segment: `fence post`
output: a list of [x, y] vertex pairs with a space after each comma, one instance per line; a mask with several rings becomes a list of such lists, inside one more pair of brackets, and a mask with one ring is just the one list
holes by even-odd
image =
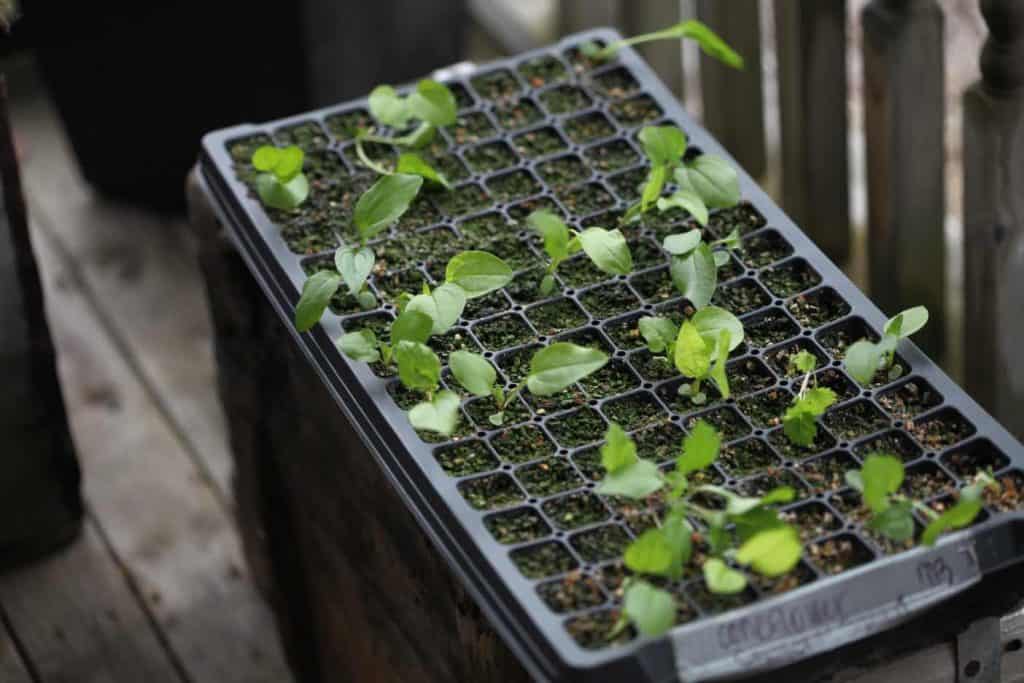
[[[623, 5], [622, 29], [628, 36], [662, 29], [681, 21], [680, 3], [675, 1], [659, 0], [630, 0]], [[682, 51], [680, 41], [674, 40], [665, 40], [640, 45], [636, 48], [677, 98], [682, 97], [683, 85]]]
[[846, 0], [816, 0], [810, 1], [776, 0], [774, 7], [776, 24], [776, 46], [779, 68], [779, 90], [781, 117], [783, 176], [782, 181], [783, 208], [832, 259], [841, 265], [848, 261], [850, 236], [848, 193], [846, 38]]
[[1024, 438], [1024, 356], [1021, 342], [1024, 338], [1024, 159], [1024, 3], [1020, 0], [981, 0], [981, 9], [990, 33], [981, 54], [982, 79], [964, 92], [964, 257], [965, 311], [964, 326], [966, 385], [971, 394], [1017, 436]]
[[944, 230], [945, 208], [944, 175], [944, 22], [942, 10], [934, 0], [872, 0], [863, 10], [864, 105], [867, 161], [870, 296], [889, 316], [913, 305], [927, 305], [932, 317], [929, 324], [914, 340], [934, 357], [940, 359], [945, 351], [946, 270]]
[[745, 59], [745, 69], [738, 72], [701, 52], [701, 79], [705, 125], [729, 151], [749, 174], [757, 178], [765, 173], [765, 138], [759, 7], [759, 0], [731, 0], [727, 3], [714, 0], [700, 0], [698, 4], [698, 16], [724, 38]]

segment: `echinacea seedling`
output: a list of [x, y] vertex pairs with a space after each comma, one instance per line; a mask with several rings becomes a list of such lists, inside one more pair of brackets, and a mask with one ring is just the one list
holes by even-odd
[[294, 146], [281, 148], [265, 145], [255, 149], [251, 159], [252, 166], [259, 172], [255, 180], [257, 193], [264, 205], [271, 208], [282, 210], [293, 210], [304, 202], [310, 191], [308, 180], [302, 172], [304, 159], [304, 154], [300, 147]]
[[[657, 493], [664, 502], [664, 511], [656, 525], [640, 534], [625, 550], [623, 561], [633, 575], [624, 582], [623, 609], [620, 620], [610, 638], [631, 622], [644, 636], [657, 636], [668, 630], [675, 623], [676, 605], [672, 594], [639, 577], [643, 575], [678, 580], [682, 577], [684, 566], [692, 559], [695, 530], [689, 522], [690, 518], [700, 519], [708, 529], [708, 557], [701, 568], [708, 588], [715, 593], [730, 594], [742, 591], [747, 585], [746, 575], [734, 567], [741, 566], [772, 578], [791, 571], [801, 557], [802, 547], [796, 530], [782, 521], [771, 506], [791, 502], [795, 493], [787, 486], [774, 490], [760, 498], [744, 497], [716, 485], [694, 485], [689, 476], [711, 466], [719, 455], [722, 436], [706, 422], [698, 421], [683, 441], [673, 471], [664, 474], [652, 461], [639, 457], [635, 441], [615, 422], [609, 425], [601, 452], [601, 461], [606, 473], [597, 490], [599, 494], [622, 497], [645, 502], [649, 505]], [[711, 510], [698, 502], [697, 495], [714, 497], [723, 500], [722, 509]]]
[[718, 283], [718, 269], [729, 263], [728, 251], [739, 247], [739, 233], [736, 229], [724, 238], [709, 243], [705, 242], [699, 229], [694, 229], [686, 232], [666, 236], [663, 241], [663, 249], [671, 255], [670, 274], [674, 285], [679, 293], [698, 309], [704, 308], [710, 304]]
[[591, 41], [582, 44], [579, 49], [586, 56], [596, 61], [601, 61], [613, 58], [622, 47], [660, 40], [676, 40], [687, 39], [695, 41], [705, 53], [731, 67], [739, 69], [744, 69], [744, 60], [725, 41], [702, 22], [690, 19], [659, 30], [616, 41], [602, 47]]
[[899, 366], [893, 366], [895, 351], [898, 341], [909, 337], [924, 327], [929, 319], [928, 309], [923, 306], [918, 306], [906, 310], [889, 319], [884, 327], [882, 340], [875, 342], [863, 339], [851, 345], [846, 351], [844, 365], [846, 369], [854, 379], [863, 385], [870, 384], [879, 370], [888, 371], [888, 380], [896, 380], [900, 374]]
[[741, 322], [730, 312], [717, 306], [708, 306], [698, 311], [680, 326], [667, 318], [645, 317], [639, 320], [639, 329], [652, 353], [662, 354], [671, 359], [678, 371], [685, 377], [692, 379], [692, 383], [679, 385], [679, 395], [688, 396], [694, 404], [699, 405], [707, 402], [707, 396], [701, 389], [702, 382], [706, 380], [712, 381], [723, 399], [730, 397], [726, 366], [729, 354], [743, 342], [744, 330]]
[[536, 210], [527, 217], [527, 223], [541, 235], [544, 249], [550, 260], [545, 275], [540, 284], [539, 291], [544, 295], [551, 294], [555, 285], [554, 274], [560, 264], [574, 254], [582, 250], [599, 270], [610, 275], [626, 275], [633, 270], [633, 259], [624, 235], [617, 229], [610, 230], [600, 227], [589, 227], [579, 232], [571, 231], [559, 217], [547, 210]]
[[818, 387], [814, 373], [817, 366], [817, 357], [805, 350], [801, 350], [790, 358], [789, 363], [791, 370], [805, 374], [799, 391], [783, 417], [783, 432], [796, 445], [807, 447], [812, 446], [817, 435], [817, 420], [836, 402], [838, 397], [834, 391], [825, 387]]
[[960, 489], [957, 502], [940, 514], [930, 507], [899, 492], [905, 476], [903, 461], [893, 455], [874, 453], [865, 458], [862, 468], [846, 472], [846, 483], [861, 494], [865, 505], [873, 515], [867, 525], [871, 529], [896, 542], [903, 542], [913, 539], [915, 532], [914, 510], [927, 520], [927, 525], [921, 535], [921, 544], [928, 546], [934, 545], [940, 534], [969, 526], [983, 509], [983, 494], [987, 488], [997, 492], [1000, 488], [999, 482], [988, 472], [983, 471], [976, 474], [972, 483]]

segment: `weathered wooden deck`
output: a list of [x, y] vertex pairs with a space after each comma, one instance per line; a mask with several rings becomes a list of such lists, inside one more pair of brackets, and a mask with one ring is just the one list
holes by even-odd
[[[97, 197], [79, 176], [54, 111], [28, 64], [7, 70], [36, 250], [69, 414], [83, 470], [88, 513], [84, 534], [73, 546], [46, 561], [0, 577], [0, 683], [278, 683], [290, 681], [269, 612], [248, 577], [233, 519], [225, 426], [217, 399], [206, 302], [185, 223], [114, 204]], [[145, 140], [110, 142], [137, 145], [144, 158]]]

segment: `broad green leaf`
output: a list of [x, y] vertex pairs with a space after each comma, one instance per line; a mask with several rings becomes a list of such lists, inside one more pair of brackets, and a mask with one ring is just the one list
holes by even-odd
[[671, 261], [670, 274], [676, 288], [695, 308], [700, 309], [709, 305], [717, 285], [717, 269], [712, 252], [706, 243], [702, 243], [685, 257], [673, 257]]
[[902, 462], [898, 457], [876, 453], [872, 453], [865, 459], [860, 472], [864, 487], [863, 494], [864, 501], [876, 515], [889, 506], [889, 496], [899, 490], [904, 478], [904, 467]]
[[379, 361], [380, 357], [376, 335], [370, 329], [362, 329], [344, 334], [337, 342], [336, 347], [348, 357], [357, 361], [372, 363]]
[[579, 234], [578, 238], [583, 249], [597, 268], [606, 273], [617, 275], [627, 275], [633, 270], [633, 260], [626, 239], [618, 229], [608, 230], [598, 227], [592, 227], [584, 230]]
[[500, 258], [488, 252], [480, 251], [464, 251], [449, 259], [446, 270], [446, 281], [457, 285], [464, 290], [467, 298], [471, 299], [479, 297], [506, 286], [513, 278], [513, 269]]
[[542, 236], [545, 251], [551, 260], [556, 263], [562, 261], [570, 255], [569, 248], [570, 237], [568, 228], [558, 216], [548, 210], [537, 210], [527, 216], [527, 223]]
[[844, 473], [844, 478], [848, 486], [857, 491], [863, 494], [864, 488], [864, 483], [863, 478], [861, 475], [861, 471], [859, 470], [849, 470]]
[[497, 376], [496, 372], [492, 364], [481, 355], [463, 350], [459, 350], [451, 353], [449, 360], [449, 368], [456, 379], [464, 388], [475, 396], [482, 397], [491, 395]]
[[676, 28], [681, 33], [682, 37], [695, 41], [705, 53], [731, 67], [738, 69], [744, 69], [744, 59], [738, 54], [720, 37], [706, 25], [700, 21], [691, 19], [680, 23]]
[[251, 163], [255, 170], [263, 172], [272, 172], [280, 159], [281, 153], [279, 149], [270, 145], [264, 145], [257, 148], [254, 152], [251, 158]]
[[797, 530], [791, 526], [786, 525], [769, 529], [756, 534], [741, 545], [735, 556], [736, 561], [742, 565], [749, 566], [762, 575], [770, 577], [780, 576], [792, 570], [799, 561], [802, 554], [802, 546]]
[[546, 396], [555, 394], [603, 367], [608, 361], [608, 356], [599, 350], [566, 342], [556, 342], [536, 352], [531, 359], [530, 372], [527, 378], [527, 385], [530, 392], [538, 396]]
[[623, 558], [626, 566], [635, 573], [662, 575], [668, 571], [672, 562], [672, 551], [664, 534], [660, 528], [652, 528], [645, 531], [627, 547]]
[[731, 395], [728, 379], [727, 370], [727, 363], [729, 351], [730, 339], [730, 334], [728, 330], [722, 328], [719, 339], [713, 347], [714, 361], [710, 369], [709, 377], [714, 383], [720, 394], [723, 399], [729, 399]]
[[436, 127], [432, 124], [428, 122], [423, 122], [411, 132], [403, 136], [393, 139], [396, 145], [408, 147], [414, 149], [421, 149], [430, 143], [436, 136]]
[[692, 378], [702, 378], [707, 376], [711, 364], [712, 350], [705, 342], [693, 322], [685, 321], [681, 327], [675, 343], [675, 351], [674, 362], [676, 367], [684, 376]]
[[394, 174], [381, 177], [365, 192], [357, 200], [354, 211], [354, 222], [362, 240], [366, 241], [395, 222], [402, 216], [418, 193], [424, 179], [418, 175]]
[[703, 568], [703, 573], [706, 585], [711, 592], [718, 594], [735, 594], [745, 590], [747, 583], [746, 577], [741, 573], [731, 568], [718, 558], [712, 557], [705, 561]]
[[882, 353], [878, 345], [864, 339], [853, 344], [847, 349], [844, 359], [844, 367], [855, 380], [863, 385], [869, 385], [873, 379], [880, 365], [882, 358]]
[[648, 637], [657, 637], [671, 629], [675, 622], [676, 614], [676, 603], [671, 593], [662, 589], [657, 588], [646, 582], [637, 580], [630, 583], [624, 592], [623, 601], [623, 612], [641, 635]]
[[682, 451], [676, 462], [677, 470], [685, 474], [704, 469], [712, 464], [718, 455], [721, 444], [721, 437], [717, 430], [704, 420], [698, 420], [684, 439], [682, 443]]
[[741, 515], [762, 506], [762, 498], [742, 496], [726, 488], [715, 485], [701, 485], [697, 490], [701, 492], [708, 493], [722, 498], [726, 502], [725, 513], [730, 516]]
[[906, 338], [916, 333], [926, 325], [929, 319], [929, 313], [926, 307], [922, 306], [918, 306], [903, 311], [887, 321], [884, 330], [884, 334], [900, 338]]
[[922, 534], [921, 541], [923, 545], [930, 546], [934, 545], [939, 535], [947, 531], [963, 528], [971, 524], [982, 509], [982, 502], [975, 500], [960, 499], [955, 505], [944, 512], [938, 517], [929, 523]]
[[408, 305], [392, 324], [391, 331], [391, 343], [396, 345], [404, 341], [425, 344], [431, 335], [433, 320], [430, 315], [422, 310], [418, 310]]
[[415, 91], [409, 95], [408, 100], [411, 113], [417, 118], [438, 127], [443, 127], [453, 125], [456, 119], [457, 105], [454, 95], [448, 87], [437, 81], [429, 79], [420, 80]]
[[647, 344], [649, 350], [653, 353], [663, 353], [668, 351], [674, 344], [679, 333], [678, 328], [674, 322], [667, 318], [645, 316], [639, 320], [638, 327]]
[[431, 402], [422, 402], [414, 406], [408, 413], [408, 417], [413, 428], [439, 433], [445, 436], [449, 436], [454, 432], [458, 423], [460, 399], [453, 391], [443, 390], [436, 394]]
[[809, 373], [816, 369], [818, 361], [815, 355], [806, 350], [801, 350], [789, 358], [788, 365], [791, 370], [800, 373]]
[[807, 390], [799, 401], [802, 410], [816, 416], [820, 416], [824, 414], [827, 409], [837, 402], [838, 397], [834, 391], [826, 387], [815, 387]]
[[785, 504], [791, 502], [795, 499], [796, 492], [791, 486], [780, 486], [772, 489], [765, 494], [761, 499], [761, 504], [765, 506], [773, 504]]
[[348, 247], [341, 247], [335, 253], [335, 267], [341, 275], [349, 292], [355, 296], [361, 291], [372, 271], [375, 261], [375, 256], [373, 250], [367, 247], [360, 248]]
[[690, 560], [692, 553], [692, 536], [693, 530], [685, 518], [685, 510], [680, 506], [679, 511], [673, 510], [666, 516], [662, 526], [663, 536], [668, 545], [672, 558], [666, 574], [670, 579], [677, 580], [681, 578], [683, 568]]
[[369, 95], [368, 102], [371, 114], [375, 120], [382, 124], [397, 129], [405, 128], [410, 117], [410, 113], [407, 100], [399, 95], [392, 86], [380, 85], [373, 89]]
[[671, 196], [658, 198], [656, 206], [662, 212], [675, 208], [686, 210], [701, 226], [706, 226], [709, 219], [709, 213], [708, 208], [703, 199], [694, 191], [690, 189], [678, 189]]
[[399, 377], [404, 387], [412, 391], [429, 392], [437, 388], [440, 378], [441, 366], [438, 357], [429, 347], [422, 343], [410, 341], [401, 341], [395, 345], [395, 357], [397, 362]]
[[694, 250], [701, 243], [702, 237], [702, 232], [698, 229], [693, 229], [686, 232], [669, 235], [664, 238], [662, 246], [665, 251], [674, 256], [685, 256]]
[[679, 162], [682, 158], [687, 146], [687, 140], [685, 134], [678, 127], [671, 125], [667, 126], [645, 126], [639, 133], [638, 138], [646, 155], [655, 166], [662, 165], [671, 165]]
[[607, 472], [612, 473], [632, 464], [637, 461], [637, 450], [634, 440], [616, 423], [610, 423], [605, 435], [605, 442], [600, 451], [602, 465]]
[[729, 517], [741, 542], [745, 542], [757, 534], [766, 530], [778, 527], [784, 524], [779, 518], [777, 511], [764, 507], [756, 507], [743, 514]]
[[263, 204], [271, 208], [282, 210], [291, 210], [297, 208], [309, 196], [309, 186], [307, 178], [302, 174], [297, 175], [286, 182], [281, 181], [272, 173], [262, 173], [256, 177], [256, 191]]
[[607, 474], [596, 489], [597, 494], [613, 496], [621, 496], [637, 500], [643, 499], [661, 489], [664, 484], [664, 479], [660, 470], [656, 464], [647, 460], [639, 459], [631, 464], [616, 470]]
[[300, 299], [295, 308], [294, 320], [297, 331], [304, 332], [310, 330], [321, 318], [331, 299], [337, 291], [341, 283], [341, 278], [339, 274], [331, 271], [319, 271], [308, 278], [304, 284]]
[[915, 529], [913, 517], [911, 511], [912, 505], [911, 501], [901, 501], [893, 504], [884, 510], [876, 514], [868, 523], [868, 528], [875, 530], [892, 540], [898, 542], [902, 542], [913, 538]]
[[395, 170], [396, 173], [402, 174], [417, 175], [429, 181], [439, 184], [446, 188], [450, 188], [450, 184], [446, 177], [435, 169], [420, 156], [411, 152], [405, 152], [399, 156]]
[[786, 411], [783, 417], [783, 432], [790, 441], [797, 445], [807, 447], [812, 446], [817, 435], [817, 423], [814, 415], [803, 410], [797, 406], [790, 406]]
[[705, 154], [685, 163], [674, 174], [680, 188], [695, 193], [709, 209], [722, 208], [729, 208], [736, 205], [741, 197], [737, 172], [725, 159]]
[[715, 344], [721, 337], [722, 331], [726, 331], [730, 334], [728, 347], [730, 352], [738, 348], [743, 341], [745, 336], [743, 325], [735, 315], [725, 309], [715, 306], [706, 306], [695, 313], [691, 321], [707, 344]]
[[662, 165], [655, 165], [649, 170], [644, 183], [641, 188], [641, 193], [640, 208], [641, 212], [646, 212], [650, 207], [655, 205], [658, 199], [660, 198], [669, 174], [669, 167]]
[[462, 288], [455, 284], [445, 283], [435, 289], [429, 294], [422, 294], [412, 297], [406, 305], [404, 310], [417, 310], [429, 316], [433, 320], [432, 334], [445, 334], [459, 319], [466, 306], [467, 298]]
[[273, 168], [272, 171], [279, 181], [286, 184], [298, 175], [302, 171], [304, 158], [304, 153], [300, 147], [292, 145], [279, 150], [279, 156], [276, 163]]

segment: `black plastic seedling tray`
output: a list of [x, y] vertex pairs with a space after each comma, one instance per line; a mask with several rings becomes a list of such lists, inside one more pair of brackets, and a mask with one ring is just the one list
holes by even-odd
[[[708, 680], [769, 671], [882, 631], [966, 590], [1024, 555], [1019, 499], [992, 498], [980, 523], [927, 549], [895, 548], [863, 528], [841, 474], [875, 448], [904, 457], [909, 478], [931, 488], [931, 502], [947, 499], [981, 467], [991, 467], [1013, 491], [1024, 490], [1024, 449], [910, 342], [898, 348], [903, 377], [864, 390], [845, 376], [840, 363], [844, 346], [882, 328], [885, 317], [742, 172], [743, 206], [715, 214], [709, 230], [718, 237], [739, 225], [744, 245], [725, 269], [716, 302], [741, 315], [749, 337], [729, 365], [746, 380], [734, 383], [735, 398], [697, 409], [674, 401], [676, 380], [660, 371], [634, 333], [636, 318], [651, 311], [683, 312], [666, 274], [667, 259], [658, 246], [663, 235], [687, 229], [685, 214], [647, 220], [629, 235], [638, 270], [627, 278], [608, 278], [574, 262], [560, 269], [560, 291], [541, 302], [528, 268], [511, 287], [471, 308], [456, 331], [437, 342], [439, 350], [460, 346], [487, 351], [510, 382], [517, 379], [524, 351], [556, 338], [601, 345], [614, 356], [606, 371], [560, 398], [522, 403], [508, 426], [496, 431], [466, 402], [462, 430], [446, 444], [416, 433], [401, 410], [407, 398], [396, 381], [342, 356], [332, 342], [344, 332], [393, 315], [393, 296], [437, 280], [449, 255], [466, 248], [489, 249], [520, 267], [543, 262], [521, 219], [538, 205], [560, 209], [574, 225], [611, 225], [646, 173], [635, 135], [643, 123], [675, 122], [701, 151], [728, 156], [714, 139], [691, 120], [636, 53], [626, 48], [610, 64], [590, 65], [572, 48], [587, 39], [613, 40], [618, 34], [605, 30], [570, 36], [557, 45], [481, 67], [450, 82], [460, 100], [460, 124], [445, 133], [434, 160], [461, 183], [451, 194], [429, 195], [375, 246], [386, 263], [371, 283], [383, 306], [368, 314], [340, 296], [317, 329], [294, 337], [337, 401], [340, 419], [349, 421], [509, 646], [537, 680]], [[639, 523], [623, 503], [594, 495], [596, 445], [609, 418], [623, 423], [668, 460], [687, 425], [699, 416], [712, 421], [732, 440], [709, 477], [748, 493], [783, 481], [798, 488], [800, 499], [787, 509], [808, 540], [805, 559], [792, 576], [773, 582], [753, 580], [747, 593], [726, 600], [709, 595], [696, 571], [673, 587], [681, 598], [680, 623], [664, 638], [604, 637], [615, 616], [620, 553]], [[258, 281], [288, 327], [306, 274], [344, 239], [352, 204], [372, 178], [353, 161], [351, 127], [367, 120], [365, 99], [262, 125], [240, 125], [205, 137], [200, 169], [213, 203]], [[826, 416], [817, 448], [795, 450], [763, 412], [791, 395], [784, 356], [799, 347], [812, 351], [823, 361], [821, 380], [837, 389], [843, 401]], [[304, 145], [314, 192], [296, 215], [265, 211], [246, 185], [250, 150], [267, 140]], [[517, 462], [511, 442], [527, 443], [538, 462]], [[355, 444], [338, 458], [360, 456]]]

